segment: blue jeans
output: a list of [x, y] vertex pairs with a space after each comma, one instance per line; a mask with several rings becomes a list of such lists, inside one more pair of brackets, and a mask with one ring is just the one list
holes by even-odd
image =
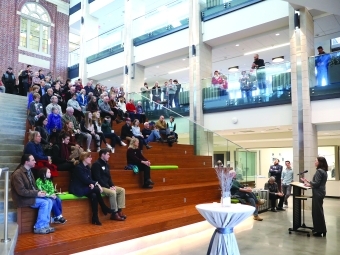
[[54, 217], [57, 217], [61, 215], [62, 213], [62, 206], [61, 201], [59, 197], [56, 197], [56, 199], [50, 198], [52, 201], [52, 210]]
[[152, 142], [156, 141], [156, 140], [161, 138], [159, 132], [155, 130], [152, 130], [151, 134], [145, 139], [146, 143]]
[[50, 215], [52, 207], [52, 203], [51, 199], [47, 198], [40, 198], [40, 197], [35, 199], [35, 204], [30, 207], [34, 208], [38, 208], [38, 213], [37, 220], [34, 226], [34, 228], [38, 229], [42, 228], [49, 227], [50, 219]]
[[173, 104], [175, 96], [175, 94], [169, 94], [168, 108], [173, 108]]
[[255, 207], [255, 210], [253, 214], [254, 216], [258, 216], [258, 210], [256, 206], [257, 202], [258, 202], [257, 198], [253, 192], [245, 192], [239, 191], [234, 194], [237, 195], [241, 198], [244, 199], [251, 204], [251, 206]]

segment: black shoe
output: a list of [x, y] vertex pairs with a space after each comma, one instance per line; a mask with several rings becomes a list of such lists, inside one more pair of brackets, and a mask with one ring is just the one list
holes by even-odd
[[146, 183], [147, 184], [145, 184], [141, 187], [144, 189], [151, 189], [154, 187], [151, 185]]
[[285, 209], [281, 207], [278, 207], [277, 210], [280, 211], [285, 211]]
[[62, 217], [59, 218], [55, 217], [54, 219], [54, 223], [59, 224], [65, 224], [67, 220]]
[[152, 185], [154, 185], [154, 183], [150, 178], [147, 182], [147, 184]]
[[111, 209], [107, 207], [106, 208], [102, 208], [102, 211], [105, 216], [109, 213], [110, 214], [114, 213], [114, 210]]
[[97, 225], [101, 225], [103, 224], [99, 221], [98, 217], [92, 217], [92, 224]]
[[153, 147], [147, 144], [146, 147], [147, 149], [151, 149]]
[[277, 212], [277, 210], [275, 209], [271, 209], [271, 212]]
[[324, 232], [317, 232], [313, 233], [313, 236], [318, 237], [326, 237], [326, 232], [322, 233]]

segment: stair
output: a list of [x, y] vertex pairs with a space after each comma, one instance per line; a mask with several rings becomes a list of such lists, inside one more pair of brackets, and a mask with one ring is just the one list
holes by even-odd
[[[20, 160], [24, 147], [23, 143], [25, 135], [26, 121], [27, 98], [20, 96], [0, 93], [0, 133], [0, 167], [9, 167], [9, 175], [13, 172], [20, 162]], [[4, 189], [5, 183], [4, 174], [2, 174], [0, 181], [0, 223], [4, 222]], [[9, 208], [8, 219], [9, 222], [17, 222], [17, 214], [16, 209], [12, 200], [10, 190], [9, 191], [9, 200], [8, 204]]]

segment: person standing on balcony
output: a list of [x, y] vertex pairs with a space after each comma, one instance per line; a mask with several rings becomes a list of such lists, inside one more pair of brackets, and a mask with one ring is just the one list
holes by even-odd
[[168, 90], [168, 98], [169, 96], [168, 104], [168, 108], [173, 108], [173, 105], [175, 96], [177, 89], [176, 85], [172, 83], [174, 82], [172, 80], [171, 78], [169, 81], [167, 92]]
[[251, 68], [254, 69], [256, 69], [256, 74], [258, 86], [259, 90], [260, 88], [260, 93], [261, 95], [265, 94], [266, 88], [266, 78], [265, 67], [265, 63], [263, 59], [259, 59], [259, 55], [255, 53], [254, 57], [254, 61]]
[[145, 110], [148, 111], [150, 110], [150, 97], [151, 91], [148, 87], [148, 86], [147, 82], [145, 82], [143, 87], [141, 89], [141, 93], [143, 97], [142, 98], [142, 104]]
[[156, 80], [154, 87], [152, 89], [152, 95], [153, 95], [152, 99], [155, 103], [154, 104], [154, 110], [160, 109], [160, 105], [159, 104], [161, 101], [161, 93], [162, 91], [160, 87], [159, 88], [159, 84]]
[[316, 76], [316, 86], [324, 86], [329, 85], [328, 78], [328, 68], [330, 61], [331, 58], [330, 55], [325, 53], [322, 46], [320, 46], [317, 48], [318, 52], [318, 56], [315, 57], [315, 65], [317, 73]]
[[179, 99], [179, 95], [181, 88], [181, 84], [179, 84], [177, 79], [176, 78], [173, 82], [175, 86], [176, 84], [176, 91], [174, 99], [175, 107], [180, 107]]

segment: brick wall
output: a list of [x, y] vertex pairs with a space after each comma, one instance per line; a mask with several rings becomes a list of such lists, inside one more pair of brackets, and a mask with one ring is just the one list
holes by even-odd
[[[50, 50], [51, 58], [17, 49], [19, 45], [20, 25], [20, 17], [17, 13], [26, 2], [37, 2], [34, 0], [8, 0], [4, 1], [0, 0], [0, 8], [1, 12], [0, 19], [0, 73], [5, 72], [8, 66], [12, 67], [15, 74], [17, 75], [20, 70], [25, 69], [27, 64], [31, 64], [33, 63], [19, 63], [18, 61], [19, 53], [25, 55], [41, 59], [50, 61], [50, 70], [45, 70], [45, 74], [49, 71], [51, 71], [54, 77], [61, 76], [65, 79], [67, 78], [68, 48], [69, 42], [69, 16], [57, 11], [57, 6], [44, 0], [39, 0], [39, 4], [43, 6], [48, 12], [52, 22], [55, 26], [50, 28], [50, 40], [51, 38]], [[33, 65], [33, 71], [37, 71], [42, 67], [35, 66]], [[67, 0], [62, 0], [65, 2], [70, 2]]]

